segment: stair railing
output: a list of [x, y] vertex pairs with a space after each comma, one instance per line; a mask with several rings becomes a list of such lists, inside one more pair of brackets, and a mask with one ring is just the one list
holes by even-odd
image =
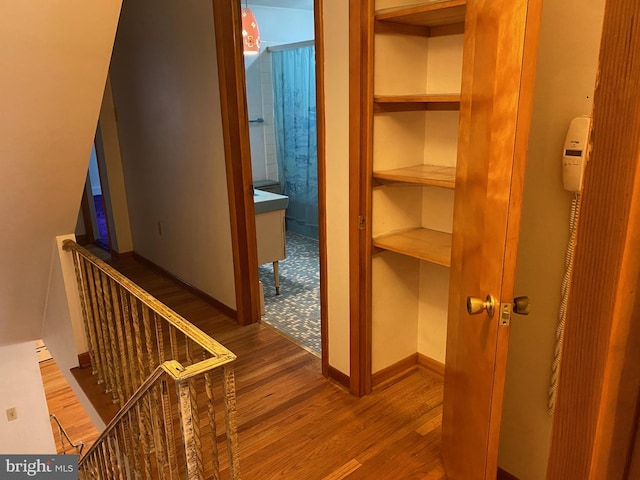
[[[218, 443], [227, 449], [229, 479], [240, 479], [238, 455], [234, 373], [232, 363], [237, 358], [234, 354], [113, 268], [71, 240], [66, 240], [62, 248], [72, 254], [93, 374], [121, 411], [81, 461], [82, 471], [91, 472], [87, 478], [155, 478], [164, 479], [187, 478], [192, 479], [211, 478], [218, 479], [220, 469], [225, 469], [224, 458], [218, 459]], [[216, 405], [216, 384], [222, 384], [222, 402], [224, 406], [224, 429], [226, 442], [219, 442], [215, 415]], [[178, 461], [178, 450], [182, 451], [182, 461]], [[168, 386], [175, 382], [175, 390]]]
[[66, 443], [70, 447], [74, 449], [76, 454], [80, 457], [84, 448], [85, 444], [82, 440], [78, 440], [77, 442], [73, 442], [65, 429], [55, 414], [50, 414], [50, 420], [54, 421], [54, 422], [58, 428], [58, 432], [62, 451], [57, 453], [67, 454], [67, 450]]
[[[89, 479], [136, 478], [153, 479], [186, 478], [190, 479], [219, 478], [220, 467], [218, 463], [217, 440], [213, 409], [209, 408], [209, 423], [215, 427], [210, 430], [211, 440], [211, 451], [203, 449], [203, 440], [198, 423], [197, 407], [192, 386], [194, 380], [205, 382], [208, 390], [213, 388], [210, 375], [220, 364], [213, 358], [185, 368], [174, 360], [162, 363], [139, 388], [107, 426], [105, 430], [79, 463], [80, 478]], [[174, 400], [179, 406], [177, 420], [174, 412], [163, 403]], [[229, 465], [231, 478], [239, 478], [237, 466]], [[154, 408], [157, 390], [162, 392], [160, 405]], [[184, 462], [179, 461], [177, 451], [182, 450]], [[174, 391], [169, 387], [172, 382], [176, 385]]]

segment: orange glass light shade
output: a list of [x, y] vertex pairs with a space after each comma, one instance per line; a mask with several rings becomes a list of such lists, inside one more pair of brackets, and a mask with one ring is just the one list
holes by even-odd
[[245, 55], [257, 55], [260, 50], [260, 35], [258, 25], [253, 12], [248, 8], [242, 8], [242, 18], [243, 50]]

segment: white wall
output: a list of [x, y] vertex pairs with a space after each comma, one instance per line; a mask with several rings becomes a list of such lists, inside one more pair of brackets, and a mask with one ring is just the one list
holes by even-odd
[[[112, 90], [118, 115], [120, 141], [135, 250], [139, 253], [230, 306], [235, 305], [225, 169], [224, 163], [214, 36], [211, 7], [206, 1], [200, 0], [189, 8], [170, 1], [150, 2], [130, 6], [123, 11], [111, 71]], [[346, 266], [348, 262], [348, 157], [348, 58], [344, 50], [348, 42], [348, 5], [340, 0], [325, 1], [326, 54], [325, 75], [327, 127], [327, 184], [329, 363], [344, 373], [349, 373], [349, 281]], [[157, 221], [163, 221], [163, 237], [158, 234]]]
[[500, 466], [521, 480], [545, 479], [553, 418], [547, 414], [547, 390], [549, 386], [565, 254], [568, 238], [569, 211], [572, 195], [562, 189], [560, 164], [564, 137], [570, 120], [575, 116], [591, 113], [603, 13], [604, 0], [585, 2], [574, 0], [545, 0], [544, 4], [532, 125], [530, 140], [516, 280], [516, 295], [528, 295], [532, 301], [531, 314], [527, 317], [514, 316], [512, 322], [499, 461]]
[[349, 16], [348, 3], [343, 0], [324, 0], [324, 41], [325, 55], [324, 76], [326, 128], [326, 192], [327, 256], [328, 265], [327, 280], [328, 290], [329, 364], [345, 374], [349, 374], [349, 276], [348, 272], [349, 258], [348, 217], [349, 191], [349, 62], [347, 53]]
[[0, 2], [0, 91], [2, 95], [2, 115], [0, 119], [0, 162], [2, 187], [0, 191], [0, 217], [3, 223], [0, 241], [0, 345], [6, 345], [40, 338], [45, 302], [49, 288], [49, 272], [53, 251], [51, 243], [55, 235], [72, 232], [75, 227], [93, 139], [120, 6], [120, 0], [49, 0], [51, 1]]
[[[5, 454], [50, 454], [56, 452], [43, 385], [35, 349], [35, 342], [28, 342], [0, 347], [0, 364], [3, 370], [0, 376], [0, 453]], [[5, 410], [16, 407], [17, 420], [8, 421]]]
[[249, 119], [263, 118], [265, 123], [250, 123], [250, 131], [253, 180], [257, 181], [267, 179], [278, 180], [277, 163], [275, 163], [275, 133], [273, 121], [273, 88], [271, 80], [270, 54], [265, 51], [268, 46], [306, 41], [314, 39], [314, 19], [313, 10], [258, 6], [249, 4], [258, 24], [261, 37], [261, 51], [259, 56], [244, 56], [246, 76], [248, 111]]
[[[118, 116], [118, 129], [134, 247], [138, 253], [230, 307], [235, 309], [234, 275], [216, 56], [212, 4], [207, 0], [179, 3], [169, 0], [124, 3], [111, 68], [111, 83]], [[162, 222], [162, 235], [157, 225]]]
[[78, 365], [77, 355], [89, 351], [84, 332], [80, 303], [71, 254], [63, 251], [62, 246], [64, 240], [75, 240], [75, 235], [64, 235], [56, 238], [51, 245], [53, 251], [49, 275], [51, 279], [51, 284], [45, 304], [43, 325], [41, 337], [53, 355], [53, 344], [60, 345], [59, 354], [54, 357], [62, 371]]
[[65, 239], [75, 240], [75, 235], [63, 235], [57, 237], [51, 244], [53, 252], [50, 268], [51, 285], [45, 305], [44, 318], [41, 337], [63, 375], [95, 426], [99, 429], [104, 429], [104, 423], [70, 371], [73, 368], [78, 366], [78, 354], [88, 352], [89, 348], [85, 336], [79, 297], [71, 253], [62, 251], [62, 244]]

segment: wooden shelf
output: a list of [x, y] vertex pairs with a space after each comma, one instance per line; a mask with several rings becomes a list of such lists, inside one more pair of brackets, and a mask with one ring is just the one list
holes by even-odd
[[460, 109], [460, 94], [420, 94], [416, 95], [374, 95], [374, 111], [379, 112], [419, 111], [424, 110], [445, 110], [454, 111]]
[[373, 239], [373, 245], [380, 249], [391, 251], [436, 264], [449, 267], [450, 265], [452, 234], [421, 228], [407, 230], [393, 234], [380, 236]]
[[427, 27], [437, 27], [464, 23], [466, 10], [466, 0], [446, 0], [405, 7], [386, 9], [376, 12], [375, 19], [380, 21]]
[[453, 189], [455, 188], [455, 177], [456, 171], [455, 167], [451, 167], [428, 165], [416, 165], [408, 167], [374, 172], [373, 177], [379, 180], [387, 182], [397, 182], [422, 185], [434, 186]]

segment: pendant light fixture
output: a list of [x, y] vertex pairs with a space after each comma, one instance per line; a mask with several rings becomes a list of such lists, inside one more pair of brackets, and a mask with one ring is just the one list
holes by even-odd
[[253, 12], [247, 7], [247, 3], [245, 0], [245, 7], [243, 8], [241, 13], [242, 19], [243, 49], [244, 55], [257, 55], [260, 51], [260, 35], [258, 25]]

